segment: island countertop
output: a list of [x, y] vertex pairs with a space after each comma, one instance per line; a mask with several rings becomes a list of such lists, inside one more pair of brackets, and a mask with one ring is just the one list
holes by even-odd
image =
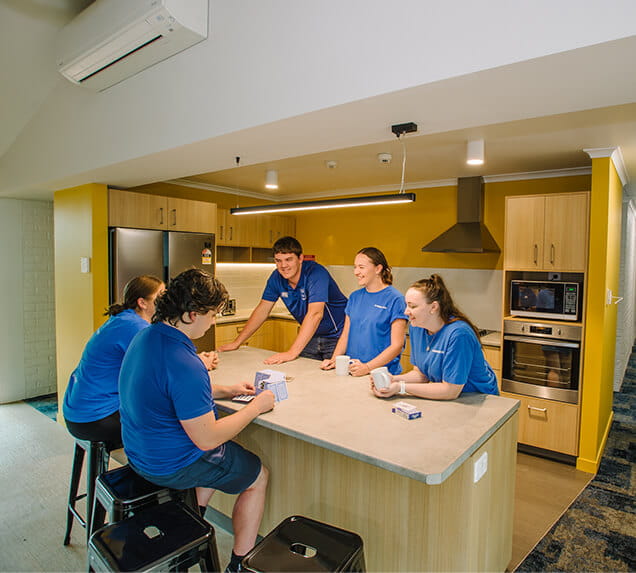
[[[211, 373], [212, 383], [231, 384], [240, 381], [253, 381], [257, 370], [271, 369], [281, 371], [294, 379], [287, 383], [289, 398], [276, 404], [274, 410], [258, 417], [253, 423], [430, 485], [442, 483], [497, 431], [518, 409], [519, 401], [507, 398], [480, 394], [466, 394], [453, 401], [434, 401], [399, 395], [389, 399], [378, 399], [371, 393], [369, 377], [336, 376], [335, 371], [320, 371], [319, 361], [301, 358], [279, 365], [265, 365], [262, 360], [272, 355], [272, 351], [243, 347], [236, 351], [220, 354], [219, 368]], [[422, 412], [422, 418], [406, 420], [391, 412], [392, 405], [402, 400], [418, 407]], [[218, 409], [229, 414], [244, 406], [228, 400], [217, 400]]]

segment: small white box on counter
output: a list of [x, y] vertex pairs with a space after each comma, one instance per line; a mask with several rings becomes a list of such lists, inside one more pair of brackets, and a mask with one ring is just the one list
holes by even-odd
[[419, 418], [421, 417], [421, 410], [414, 406], [405, 402], [401, 401], [394, 404], [392, 408], [392, 412], [399, 415], [404, 418], [409, 420]]
[[264, 390], [269, 390], [273, 392], [276, 402], [284, 400], [288, 398], [285, 373], [269, 369], [256, 372], [254, 383], [255, 393], [258, 394]]

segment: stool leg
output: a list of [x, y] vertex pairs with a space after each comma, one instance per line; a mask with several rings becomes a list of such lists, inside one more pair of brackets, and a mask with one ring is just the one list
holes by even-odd
[[[90, 523], [90, 527], [88, 537], [90, 537], [94, 532], [105, 524], [106, 513], [105, 509], [96, 496], [94, 495], [93, 505]], [[121, 520], [120, 516], [119, 519], [113, 519], [110, 521], [116, 521]]]
[[105, 449], [103, 443], [93, 442], [91, 446], [88, 458], [86, 480], [86, 527], [87, 543], [92, 532], [92, 514], [94, 503], [95, 481], [99, 474], [105, 472], [108, 468], [109, 453]]
[[80, 481], [81, 479], [81, 472], [84, 459], [84, 450], [77, 443], [75, 446], [74, 455], [69, 488], [69, 495], [67, 507], [67, 522], [66, 531], [63, 543], [64, 546], [69, 545], [74, 515], [71, 508], [74, 508]]
[[200, 564], [201, 571], [216, 573], [221, 571], [220, 564], [214, 530], [212, 531], [204, 557], [204, 562]]

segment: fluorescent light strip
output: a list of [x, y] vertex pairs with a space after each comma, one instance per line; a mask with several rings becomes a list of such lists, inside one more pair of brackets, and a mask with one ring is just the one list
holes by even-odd
[[414, 202], [416, 198], [415, 193], [396, 194], [375, 196], [357, 197], [341, 199], [311, 201], [292, 203], [285, 203], [259, 206], [234, 208], [230, 209], [230, 213], [236, 215], [259, 214], [292, 211], [311, 210], [346, 207], [354, 207], [378, 205], [397, 204]]

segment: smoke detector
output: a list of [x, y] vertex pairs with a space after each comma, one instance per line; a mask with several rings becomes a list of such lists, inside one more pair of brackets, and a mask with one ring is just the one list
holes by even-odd
[[383, 164], [390, 164], [392, 160], [392, 155], [389, 153], [379, 153], [377, 156], [379, 162]]
[[329, 161], [325, 161], [325, 163], [326, 167], [330, 169], [334, 169], [337, 167], [338, 163], [336, 160], [327, 160]]

